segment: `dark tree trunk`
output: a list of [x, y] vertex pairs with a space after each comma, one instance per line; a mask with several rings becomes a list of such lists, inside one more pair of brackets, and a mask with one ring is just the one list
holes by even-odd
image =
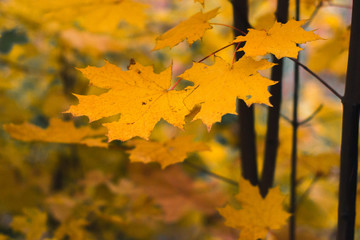
[[[254, 106], [248, 107], [243, 100], [237, 99], [237, 110], [239, 117], [239, 143], [241, 158], [242, 176], [249, 181], [254, 185], [258, 185], [256, 146], [256, 139], [254, 119]], [[232, 0], [233, 8], [233, 24], [236, 28], [241, 30], [247, 34], [249, 28], [251, 27], [248, 20], [248, 0]], [[239, 52], [235, 55], [237, 60], [245, 54], [243, 52]], [[234, 31], [235, 38], [241, 33]]]
[[345, 90], [345, 94], [342, 100], [343, 108], [342, 138], [341, 147], [341, 156], [340, 175], [339, 194], [338, 217], [337, 240], [349, 240], [354, 239], [354, 232], [355, 216], [356, 202], [357, 180], [358, 156], [359, 111], [360, 107], [360, 1], [356, 0], [353, 0], [352, 18], [348, 65]]
[[[260, 191], [263, 197], [267, 196], [268, 190], [272, 187], [274, 180], [275, 170], [277, 154], [279, 143], [279, 123], [281, 106], [282, 96], [282, 87], [283, 65], [283, 59], [278, 60], [272, 55], [273, 61], [277, 65], [272, 68], [271, 79], [278, 82], [277, 84], [270, 87], [270, 92], [272, 95], [270, 101], [273, 107], [268, 107], [267, 129], [265, 146], [264, 161], [260, 183], [259, 182]], [[277, 5], [276, 17], [278, 22], [285, 23], [288, 21], [289, 0], [278, 0]]]

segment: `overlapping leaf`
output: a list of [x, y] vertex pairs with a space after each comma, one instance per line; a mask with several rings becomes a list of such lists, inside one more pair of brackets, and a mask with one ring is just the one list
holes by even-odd
[[286, 224], [286, 221], [290, 214], [289, 214], [283, 210], [282, 202], [286, 196], [282, 195], [278, 187], [271, 189], [265, 199], [263, 199], [259, 192], [258, 187], [252, 186], [248, 181], [241, 179], [239, 183], [239, 192], [236, 196], [236, 198], [241, 204], [242, 208], [238, 210], [229, 205], [218, 209], [219, 212], [226, 220], [225, 224], [230, 227], [238, 229], [242, 229], [239, 240], [249, 240], [264, 239], [270, 229], [279, 229]]
[[164, 142], [147, 141], [139, 139], [133, 140], [128, 143], [136, 147], [129, 151], [130, 155], [130, 161], [135, 162], [142, 162], [146, 163], [153, 162], [157, 162], [161, 164], [162, 169], [163, 169], [170, 165], [180, 162], [184, 161], [188, 153], [199, 151], [209, 150], [206, 144], [202, 142], [193, 142], [193, 136], [187, 135], [179, 136]]
[[103, 128], [99, 129], [93, 129], [89, 127], [84, 127], [76, 128], [73, 122], [68, 121], [68, 122], [53, 118], [54, 119], [50, 119], [48, 128], [44, 129], [38, 126], [28, 123], [24, 123], [19, 125], [11, 124], [4, 125], [4, 129], [14, 138], [23, 141], [30, 141], [53, 142], [57, 143], [80, 144], [84, 144], [88, 146], [101, 147], [107, 147], [107, 143], [103, 142], [105, 138], [106, 129]]
[[162, 118], [175, 126], [182, 128], [184, 123], [184, 116], [190, 111], [183, 105], [183, 99], [187, 93], [186, 90], [176, 91], [169, 91], [171, 76], [171, 66], [159, 74], [154, 73], [152, 65], [145, 67], [138, 63], [131, 64], [128, 71], [123, 71], [118, 67], [107, 62], [104, 67], [89, 67], [79, 70], [90, 80], [90, 84], [102, 88], [110, 90], [98, 96], [94, 95], [85, 96], [74, 94], [79, 100], [79, 104], [71, 107], [67, 112], [71, 113], [75, 116], [79, 116], [86, 115], [92, 121], [122, 113], [119, 121], [103, 124], [108, 130], [109, 141], [116, 139], [127, 140], [135, 136], [139, 136], [147, 139], [156, 123]]
[[194, 90], [185, 98], [184, 102], [190, 109], [197, 104], [201, 104], [201, 111], [196, 115], [195, 119], [202, 119], [205, 124], [209, 126], [215, 122], [221, 120], [221, 116], [227, 113], [236, 113], [236, 97], [240, 98], [244, 100], [248, 106], [254, 103], [262, 103], [271, 106], [269, 99], [271, 95], [268, 91], [269, 86], [276, 83], [260, 75], [257, 70], [271, 68], [274, 64], [264, 60], [256, 61], [250, 57], [243, 57], [231, 66], [222, 59], [217, 57], [214, 64], [210, 66], [200, 63], [194, 63], [193, 67], [179, 76], [183, 78], [194, 82]]
[[246, 55], [251, 56], [257, 56], [264, 55], [268, 53], [272, 53], [279, 59], [285, 57], [289, 57], [296, 58], [299, 51], [303, 49], [295, 45], [297, 44], [304, 43], [311, 41], [322, 39], [312, 31], [305, 31], [301, 26], [305, 24], [306, 20], [299, 21], [291, 20], [286, 23], [287, 24], [282, 24], [276, 21], [273, 26], [268, 30], [259, 30], [249, 29], [247, 36], [239, 36], [234, 40], [234, 44], [235, 43], [246, 41], [245, 47], [239, 49], [239, 51], [244, 51]]
[[190, 47], [194, 42], [202, 37], [204, 33], [207, 29], [211, 29], [212, 27], [208, 22], [210, 19], [215, 17], [218, 13], [219, 8], [215, 9], [205, 13], [200, 12], [192, 16], [188, 19], [182, 22], [176, 26], [165, 33], [159, 36], [156, 40], [156, 45], [154, 51], [165, 47], [169, 47], [171, 48], [175, 46], [186, 39]]

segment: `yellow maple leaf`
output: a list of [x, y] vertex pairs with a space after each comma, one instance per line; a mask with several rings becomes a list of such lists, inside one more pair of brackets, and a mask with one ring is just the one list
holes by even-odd
[[284, 201], [285, 196], [280, 191], [278, 187], [271, 189], [265, 199], [260, 195], [258, 187], [251, 185], [248, 181], [241, 179], [239, 183], [239, 192], [236, 196], [236, 198], [241, 204], [242, 209], [236, 209], [228, 205], [223, 208], [218, 209], [219, 213], [226, 219], [225, 225], [237, 229], [241, 229], [241, 232], [239, 240], [251, 240], [264, 239], [270, 229], [280, 229], [286, 222], [290, 214], [283, 210], [282, 202]]
[[194, 42], [202, 37], [204, 33], [207, 29], [211, 29], [212, 27], [208, 22], [210, 19], [215, 17], [218, 13], [219, 8], [217, 8], [212, 10], [205, 13], [199, 12], [192, 16], [188, 19], [180, 23], [176, 26], [158, 37], [156, 40], [156, 47], [152, 50], [157, 50], [168, 46], [171, 48], [175, 46], [186, 39], [190, 47]]
[[236, 97], [240, 98], [244, 100], [248, 106], [254, 103], [262, 103], [271, 106], [269, 99], [271, 95], [268, 91], [268, 87], [277, 83], [260, 75], [257, 71], [264, 69], [270, 68], [275, 65], [265, 60], [257, 61], [250, 57], [243, 57], [231, 66], [222, 59], [217, 57], [214, 64], [210, 66], [200, 63], [194, 63], [193, 67], [178, 77], [194, 82], [194, 90], [185, 98], [184, 102], [190, 109], [197, 104], [201, 104], [201, 111], [196, 115], [195, 119], [202, 119], [205, 124], [209, 126], [215, 122], [221, 120], [221, 116], [227, 113], [236, 113]]
[[169, 140], [163, 142], [147, 141], [140, 139], [133, 140], [128, 143], [129, 144], [136, 147], [133, 149], [128, 151], [130, 154], [130, 162], [142, 162], [146, 163], [153, 162], [157, 162], [161, 164], [162, 170], [168, 166], [185, 160], [188, 153], [199, 151], [209, 150], [208, 146], [202, 142], [193, 142], [193, 136], [189, 135], [185, 135], [183, 136], [179, 136]]
[[88, 146], [107, 147], [107, 143], [102, 142], [104, 141], [106, 131], [104, 128], [98, 129], [93, 129], [89, 127], [84, 127], [76, 128], [72, 122], [68, 121], [63, 121], [60, 119], [52, 118], [54, 119], [50, 119], [48, 128], [44, 129], [40, 127], [26, 122], [22, 124], [16, 125], [11, 123], [4, 125], [4, 129], [10, 134], [12, 138], [23, 141], [34, 141], [49, 142], [62, 143], [73, 144], [75, 143], [80, 144], [84, 144]]
[[275, 22], [273, 26], [268, 30], [259, 30], [249, 29], [247, 36], [239, 36], [232, 42], [237, 43], [247, 41], [244, 47], [239, 49], [239, 51], [244, 51], [246, 55], [251, 56], [257, 56], [264, 55], [268, 53], [272, 53], [279, 59], [284, 57], [288, 57], [297, 58], [298, 52], [303, 49], [295, 45], [297, 44], [304, 43], [311, 41], [322, 39], [312, 31], [305, 31], [301, 26], [305, 24], [307, 20], [297, 21], [293, 20], [289, 20], [286, 24], [282, 24], [279, 22]]
[[28, 208], [23, 210], [24, 215], [22, 216], [18, 216], [14, 217], [12, 222], [11, 224], [11, 228], [16, 231], [18, 231], [26, 235], [26, 240], [36, 240], [41, 239], [42, 235], [46, 232], [47, 228], [46, 225], [47, 217], [46, 213], [42, 212], [37, 209], [33, 208]]
[[128, 71], [122, 71], [121, 68], [106, 62], [105, 66], [99, 68], [95, 67], [89, 67], [79, 70], [90, 80], [90, 84], [102, 88], [110, 90], [98, 96], [94, 95], [88, 95], [86, 96], [74, 94], [79, 99], [79, 104], [71, 107], [67, 112], [71, 113], [75, 116], [80, 116], [84, 115], [88, 116], [90, 121], [94, 121], [106, 117], [112, 116], [121, 113], [120, 121], [111, 122], [103, 124], [108, 130], [108, 135], [109, 141], [119, 139], [124, 141], [136, 136], [148, 139], [151, 131], [157, 122], [162, 118], [175, 126], [182, 128], [184, 123], [184, 116], [190, 112], [183, 103], [183, 99], [188, 92], [185, 90], [177, 91], [169, 90], [172, 72], [171, 66], [159, 74], [154, 73], [152, 66], [143, 66], [138, 63], [131, 64]]

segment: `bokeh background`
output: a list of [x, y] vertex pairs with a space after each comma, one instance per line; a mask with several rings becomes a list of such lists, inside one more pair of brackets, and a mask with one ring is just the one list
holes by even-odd
[[[115, 140], [107, 146], [105, 132], [101, 125], [106, 119], [89, 124], [87, 117], [74, 118], [64, 112], [78, 100], [71, 94], [100, 94], [105, 90], [92, 87], [76, 68], [91, 66], [103, 66], [106, 60], [125, 70], [131, 58], [144, 65], [152, 65], [158, 73], [173, 64], [173, 80], [198, 60], [231, 42], [233, 38], [232, 29], [222, 26], [216, 26], [190, 47], [184, 42], [171, 49], [153, 50], [156, 37], [200, 10], [205, 11], [220, 7], [220, 14], [210, 22], [232, 25], [232, 6], [228, 0], [205, 0], [205, 5], [189, 0], [66, 0], [60, 1], [34, 0], [0, 0], [0, 125], [30, 123], [44, 129], [49, 127], [52, 119], [61, 119], [76, 127], [88, 127], [97, 130], [103, 144], [79, 143], [55, 143], [56, 139], [46, 140], [46, 135], [37, 141], [13, 138], [0, 126], [0, 239], [72, 239], [237, 239], [238, 231], [227, 227], [215, 209], [233, 201], [238, 188], [206, 173], [204, 169], [236, 181], [240, 178], [238, 142], [247, 140], [238, 138], [237, 116], [228, 114], [209, 130], [199, 121], [188, 124], [186, 131], [207, 144], [212, 150], [192, 154], [186, 161], [197, 165], [179, 163], [162, 170], [158, 164], [129, 163], [128, 145]], [[299, 158], [298, 181], [299, 206], [297, 217], [299, 239], [333, 239], [337, 216], [337, 200], [341, 127], [341, 103], [309, 74], [301, 71], [300, 119], [305, 119], [321, 106], [321, 110], [299, 130]], [[301, 5], [301, 19], [309, 19], [306, 30], [312, 30], [325, 39], [304, 45], [300, 61], [321, 76], [339, 91], [343, 91], [347, 63], [351, 1], [302, 0]], [[286, 60], [280, 135], [280, 146], [275, 181], [285, 195], [289, 193], [291, 132], [291, 126], [286, 119], [292, 112], [293, 64]], [[266, 29], [273, 25], [276, 0], [250, 0], [250, 23], [256, 29]], [[256, 105], [256, 120], [258, 163], [261, 169], [266, 127], [266, 106]], [[163, 141], [177, 135], [179, 130], [161, 120], [156, 126], [151, 136], [154, 140]], [[269, 233], [267, 239], [287, 239], [286, 225], [283, 229]], [[230, 62], [235, 50], [229, 48], [216, 54]], [[294, 16], [294, 0], [290, 6], [290, 17]], [[269, 76], [269, 71], [262, 71], [263, 76]], [[214, 58], [209, 58], [206, 63], [211, 64]], [[31, 135], [36, 133], [28, 132], [22, 134]]]

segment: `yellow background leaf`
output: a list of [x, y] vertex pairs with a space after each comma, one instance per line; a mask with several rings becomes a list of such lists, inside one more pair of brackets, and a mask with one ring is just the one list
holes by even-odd
[[89, 127], [84, 127], [76, 128], [73, 122], [69, 121], [67, 122], [60, 119], [52, 118], [54, 119], [50, 119], [48, 128], [44, 129], [38, 126], [28, 123], [24, 123], [19, 125], [11, 124], [13, 123], [4, 125], [4, 129], [14, 138], [18, 140], [25, 141], [37, 141], [46, 142], [65, 143], [69, 143], [84, 144], [88, 146], [107, 147], [107, 143], [102, 142], [104, 139], [106, 131], [104, 128], [98, 129], [93, 129]]
[[175, 163], [184, 161], [186, 158], [188, 153], [207, 150], [209, 149], [205, 143], [201, 142], [193, 142], [193, 136], [186, 135], [184, 136], [179, 136], [169, 140], [162, 142], [147, 141], [139, 139], [133, 140], [128, 143], [129, 144], [135, 146], [135, 148], [129, 151], [130, 155], [130, 162], [142, 162], [146, 163], [153, 162], [157, 162], [161, 164], [162, 169], [163, 169], [170, 165]]
[[159, 36], [156, 40], [156, 47], [152, 50], [157, 50], [168, 46], [171, 48], [175, 46], [181, 42], [186, 39], [191, 47], [192, 43], [201, 38], [206, 30], [213, 28], [208, 22], [210, 19], [215, 17], [218, 13], [219, 8], [215, 9], [205, 13], [200, 12], [192, 16], [188, 19], [180, 23], [176, 26], [165, 33]]
[[326, 41], [319, 47], [313, 50], [313, 52], [309, 57], [308, 67], [312, 70], [316, 72], [325, 71], [331, 72], [337, 74], [341, 76], [345, 75], [347, 70], [347, 64], [349, 52], [350, 30], [348, 29], [344, 29], [338, 28], [335, 33], [335, 35], [330, 39]]

